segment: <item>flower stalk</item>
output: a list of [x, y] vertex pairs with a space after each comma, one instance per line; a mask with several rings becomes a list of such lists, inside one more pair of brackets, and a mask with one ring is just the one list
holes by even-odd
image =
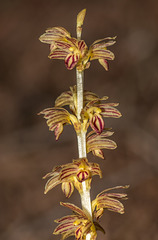
[[[78, 119], [81, 123], [81, 130], [79, 134], [77, 135], [78, 149], [79, 158], [82, 158], [87, 157], [86, 144], [86, 133], [83, 129], [82, 123], [81, 120], [81, 111], [83, 110], [83, 106], [84, 80], [84, 71], [79, 71], [77, 68], [76, 70], [76, 74], [77, 92], [77, 117]], [[92, 219], [92, 211], [90, 193], [90, 188], [87, 188], [86, 183], [86, 181], [83, 181], [82, 184], [82, 189], [83, 189], [82, 193], [80, 193], [82, 209], [86, 212], [90, 219], [91, 221]], [[86, 11], [85, 9], [78, 14], [77, 19], [77, 29], [76, 27], [77, 33], [77, 39], [80, 40], [81, 40], [82, 27], [81, 29], [81, 27], [83, 23]], [[86, 239], [88, 240], [87, 236]]]
[[[76, 68], [76, 74], [77, 90], [77, 117], [80, 122], [81, 120], [81, 112], [83, 108], [83, 93], [84, 77], [84, 72], [82, 71], [78, 71]], [[77, 136], [78, 148], [79, 158], [86, 157], [87, 157], [86, 146], [86, 132], [84, 132], [82, 126], [82, 122], [81, 125], [81, 129], [78, 135]]]
[[[77, 117], [80, 122], [81, 118], [81, 112], [83, 108], [83, 89], [84, 75], [83, 71], [80, 71], [76, 70], [77, 84]], [[80, 195], [81, 197], [81, 202], [83, 210], [87, 213], [91, 220], [92, 218], [92, 212], [90, 194], [90, 190], [86, 185], [86, 181], [83, 181], [82, 184], [83, 191], [82, 192]], [[82, 124], [81, 122], [81, 130], [79, 134], [77, 136], [78, 148], [79, 158], [82, 158], [87, 157], [86, 144], [86, 133], [83, 129]]]

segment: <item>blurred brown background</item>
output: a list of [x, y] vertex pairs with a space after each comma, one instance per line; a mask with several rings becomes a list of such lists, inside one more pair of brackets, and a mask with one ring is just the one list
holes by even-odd
[[[99, 163], [103, 172], [103, 179], [94, 176], [91, 193], [93, 200], [100, 191], [106, 188], [118, 185], [130, 184], [131, 188], [127, 191], [130, 199], [125, 202], [126, 213], [122, 215], [106, 211], [101, 220], [101, 224], [106, 230], [106, 235], [99, 234], [98, 239], [119, 240], [158, 240], [158, 138], [158, 50], [158, 1], [154, 0], [147, 1], [107, 0], [88, 1], [30, 0], [1, 0], [0, 5], [0, 53], [1, 60], [0, 65], [1, 69], [0, 88], [0, 184], [1, 188], [0, 207], [0, 240], [37, 240], [60, 239], [60, 236], [50, 236], [56, 225], [53, 220], [71, 212], [59, 205], [59, 201], [67, 201], [61, 191], [61, 186], [57, 187], [45, 196], [43, 193], [45, 181], [41, 178], [55, 165], [70, 162], [72, 158], [77, 158], [76, 138], [73, 129], [68, 126], [65, 127], [59, 141], [55, 143], [54, 134], [48, 131], [45, 121], [36, 114], [47, 107], [53, 106], [56, 97], [75, 83], [75, 70], [71, 71], [66, 70], [63, 61], [52, 61], [48, 59], [49, 47], [39, 42], [38, 38], [48, 27], [63, 26], [75, 36], [76, 14], [84, 8], [88, 8], [84, 24], [83, 33], [83, 38], [88, 45], [98, 39], [109, 36], [117, 36], [117, 43], [111, 49], [116, 55], [116, 60], [110, 63], [110, 69], [107, 73], [97, 61], [93, 61], [90, 69], [85, 71], [85, 89], [96, 92], [99, 96], [108, 95], [110, 102], [120, 102], [119, 108], [123, 115], [120, 119], [106, 120], [106, 127], [112, 127], [115, 132], [113, 138], [118, 144], [118, 148], [113, 151], [103, 151], [106, 157], [105, 161], [95, 158], [90, 154], [88, 159]], [[79, 194], [75, 191], [69, 201], [80, 206]]]

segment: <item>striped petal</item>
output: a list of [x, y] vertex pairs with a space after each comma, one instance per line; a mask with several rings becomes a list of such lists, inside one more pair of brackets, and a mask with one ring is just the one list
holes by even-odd
[[[116, 41], [113, 41], [116, 39], [116, 35], [115, 37], [108, 37], [101, 39], [97, 40], [94, 42], [93, 43], [91, 46], [94, 48], [99, 46], [98, 45], [99, 42], [99, 45], [106, 44], [104, 47], [110, 46], [114, 44], [115, 44]], [[105, 40], [111, 40], [109, 41], [106, 43], [105, 44]]]
[[75, 176], [78, 170], [78, 169], [75, 165], [71, 164], [71, 166], [67, 165], [69, 166], [62, 167], [64, 168], [62, 169], [60, 174], [60, 178], [62, 181], [66, 181], [69, 177], [71, 177]]
[[67, 37], [71, 38], [69, 37], [71, 37], [70, 34], [65, 28], [61, 27], [52, 27], [54, 28], [50, 28], [46, 30], [46, 34], [45, 32], [44, 34], [40, 36], [39, 40], [44, 43], [50, 44], [54, 41]]
[[99, 164], [95, 163], [89, 163], [92, 176], [97, 175], [101, 176], [99, 177], [102, 178], [102, 174]]
[[105, 197], [107, 198], [98, 199], [97, 204], [98, 204], [98, 208], [101, 208], [106, 209], [110, 211], [112, 211], [122, 214], [124, 213], [124, 206], [120, 201], [113, 198]]
[[64, 49], [56, 49], [54, 50], [50, 53], [48, 57], [51, 59], [59, 59], [64, 60], [67, 56], [69, 53], [69, 51]]
[[66, 39], [62, 39], [64, 40], [56, 40], [55, 42], [55, 46], [60, 49], [64, 49], [70, 52], [69, 49], [71, 46], [72, 48], [72, 42]]
[[69, 198], [72, 194], [74, 190], [74, 186], [72, 182], [63, 182], [62, 185], [62, 190], [66, 197]]
[[86, 170], [79, 170], [79, 171], [76, 175], [77, 178], [79, 182], [85, 181], [87, 179], [91, 177], [90, 172]]
[[84, 40], [80, 40], [78, 43], [78, 48], [81, 53], [81, 54], [83, 58], [88, 51], [88, 48]]
[[83, 217], [83, 218], [87, 218], [87, 216], [84, 212], [84, 211], [80, 209], [80, 208], [75, 205], [71, 203], [68, 203], [60, 202], [61, 205], [65, 207], [67, 207], [77, 214]]
[[76, 226], [74, 226], [73, 222], [68, 221], [68, 222], [61, 223], [61, 224], [56, 227], [53, 233], [54, 235], [55, 233], [55, 235], [68, 233], [68, 234], [72, 233], [71, 234], [75, 232], [76, 228]]
[[102, 111], [101, 114], [103, 117], [109, 117], [118, 118], [122, 116], [119, 110], [118, 110], [114, 107], [112, 106], [116, 106], [119, 104], [114, 103], [108, 104], [109, 103], [105, 104], [99, 104], [98, 106], [101, 110]]
[[49, 108], [45, 109], [38, 114], [44, 114], [44, 118], [47, 120], [47, 124], [49, 128], [50, 131], [55, 131], [55, 136], [57, 141], [59, 137], [63, 130], [63, 125], [66, 124], [71, 124], [70, 117], [70, 115], [68, 111], [63, 108], [59, 108], [55, 107], [53, 108]]
[[60, 179], [59, 178], [59, 172], [57, 171], [51, 171], [53, 172], [47, 174], [42, 178], [44, 179], [48, 177], [51, 177], [47, 182], [45, 186], [45, 189], [44, 194], [45, 194], [56, 186], [61, 183]]
[[89, 132], [91, 133], [87, 135], [87, 153], [91, 152], [92, 150], [93, 155], [95, 155], [99, 157], [104, 159], [104, 156], [102, 151], [100, 150], [103, 149], [110, 149], [112, 150], [116, 148], [117, 146], [115, 142], [111, 140], [106, 138], [107, 137], [111, 136], [113, 133], [114, 132], [106, 131], [108, 132], [103, 132], [99, 135], [97, 134], [93, 131], [91, 132]]
[[96, 199], [92, 201], [92, 209], [94, 213], [94, 215], [97, 219], [101, 217], [103, 213], [104, 208], [105, 209], [116, 212], [122, 214], [124, 213], [124, 208], [123, 204], [117, 199], [126, 200], [127, 198], [127, 194], [121, 193], [113, 193], [111, 196], [108, 192], [107, 194], [107, 191], [115, 189], [120, 189], [124, 188], [125, 189], [129, 187], [128, 185], [124, 186], [119, 186], [112, 188], [110, 188], [101, 192], [101, 193], [97, 195]]
[[104, 121], [102, 117], [99, 113], [95, 113], [91, 118], [90, 121], [90, 125], [91, 127], [96, 133], [101, 134], [102, 130], [103, 132], [104, 126]]
[[73, 54], [71, 53], [67, 55], [65, 59], [65, 64], [68, 70], [72, 70], [77, 64], [79, 59], [79, 54]]
[[45, 186], [45, 189], [44, 194], [45, 194], [59, 184], [60, 184], [60, 180], [59, 180], [58, 176], [54, 176], [54, 177], [48, 180]]
[[69, 221], [71, 222], [75, 221], [80, 218], [83, 218], [77, 215], [67, 215], [69, 216], [65, 216], [59, 219], [56, 219], [55, 222], [57, 223], [61, 223]]
[[[103, 66], [106, 71], [108, 71], [109, 68], [107, 60], [114, 60], [115, 57], [113, 53], [109, 50], [107, 50], [107, 48], [115, 43], [115, 41], [114, 41], [116, 37], [110, 38], [112, 37], [110, 37], [106, 38], [100, 39], [96, 41], [91, 45], [87, 55], [89, 56], [90, 60], [93, 60], [98, 59], [99, 63]], [[109, 41], [105, 42], [106, 40], [110, 40]]]
[[63, 92], [60, 96], [56, 99], [55, 104], [56, 107], [60, 107], [64, 106], [69, 105], [70, 108], [73, 113], [76, 114], [77, 100], [77, 94], [76, 85], [72, 87], [70, 87], [70, 91]]
[[99, 98], [95, 93], [88, 91], [85, 90], [84, 93], [84, 104], [89, 103], [87, 102], [97, 101]]
[[98, 59], [99, 63], [103, 66], [106, 71], [110, 70], [109, 69], [109, 64], [108, 63], [105, 59], [101, 58], [103, 59]]
[[[113, 194], [111, 193], [106, 193], [109, 191], [119, 189], [128, 189], [129, 187], [129, 185], [124, 185], [126, 186], [118, 186], [110, 188], [104, 190], [96, 196], [98, 197], [104, 194]], [[114, 194], [118, 194], [119, 193], [112, 193]], [[121, 195], [125, 195], [123, 194], [121, 192]], [[116, 195], [116, 197], [117, 197], [117, 196]], [[120, 197], [119, 196], [119, 198], [120, 198]], [[119, 195], [120, 195], [120, 194], [119, 194]]]
[[71, 91], [65, 91], [67, 92], [63, 92], [55, 101], [55, 105], [56, 107], [60, 107], [72, 104], [73, 100], [72, 93]]
[[103, 58], [109, 60], [114, 60], [114, 55], [110, 50], [104, 49], [96, 49], [98, 48], [94, 49], [91, 53], [91, 57], [90, 60], [100, 59]]
[[94, 149], [96, 150], [92, 150], [92, 153], [93, 155], [98, 157], [104, 159], [104, 155], [102, 150], [100, 149]]

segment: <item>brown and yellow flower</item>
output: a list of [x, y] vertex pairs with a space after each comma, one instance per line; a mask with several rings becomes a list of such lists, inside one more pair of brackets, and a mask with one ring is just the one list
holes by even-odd
[[89, 125], [91, 126], [92, 130], [96, 132], [97, 134], [101, 134], [103, 132], [104, 128], [104, 122], [103, 117], [107, 117], [118, 118], [122, 116], [120, 112], [115, 107], [119, 105], [118, 103], [102, 103], [100, 102], [108, 99], [108, 97], [104, 96], [106, 97], [96, 99], [96, 100], [88, 102], [84, 108], [83, 109], [81, 115], [83, 123], [84, 121], [85, 130], [87, 129]]
[[[96, 41], [90, 46], [89, 50], [84, 40], [80, 40], [80, 37], [76, 38], [71, 37], [70, 33], [64, 28], [62, 27], [54, 27], [47, 29], [45, 33], [44, 34], [40, 36], [39, 40], [44, 43], [46, 43], [50, 45], [50, 51], [49, 58], [52, 59], [61, 59], [65, 61], [65, 66], [66, 64], [67, 69], [72, 70], [76, 66], [78, 70], [82, 71], [90, 67], [90, 61], [95, 60], [97, 59], [102, 66], [103, 66], [105, 70], [108, 70], [108, 65], [107, 60], [113, 60], [114, 58], [114, 54], [109, 50], [107, 50], [107, 48], [115, 43], [115, 38], [117, 37], [111, 37], [100, 39]], [[81, 26], [83, 22], [85, 15], [85, 9], [78, 15], [83, 16], [78, 18], [77, 19], [77, 35], [81, 33], [82, 30]]]
[[85, 212], [75, 205], [70, 203], [65, 203], [61, 202], [60, 204], [63, 206], [67, 207], [73, 211], [73, 215], [71, 215], [65, 216], [59, 219], [55, 220], [56, 223], [60, 223], [59, 224], [56, 228], [53, 233], [56, 235], [61, 234], [62, 236], [62, 240], [74, 235], [76, 240], [81, 240], [86, 239], [86, 235], [89, 234], [90, 234], [91, 238], [91, 240], [95, 240], [97, 236], [96, 230], [100, 230], [100, 231], [104, 232], [103, 228], [97, 223], [91, 221], [88, 216], [84, 213]]
[[86, 44], [83, 40], [77, 40], [76, 38], [72, 38], [66, 29], [65, 29], [61, 27], [52, 27], [54, 28], [50, 28], [39, 38], [41, 42], [50, 44], [50, 51], [49, 58], [52, 59], [61, 59], [65, 61], [65, 66], [66, 64], [67, 69], [71, 70], [72, 69], [76, 66], [80, 66], [80, 68], [84, 68], [88, 67], [87, 62], [86, 60], [85, 62], [85, 57], [88, 51], [88, 48]]
[[45, 186], [45, 194], [60, 183], [62, 184], [62, 190], [66, 196], [66, 197], [70, 197], [74, 190], [74, 186], [81, 194], [82, 190], [82, 182], [86, 180], [86, 187], [90, 189], [90, 185], [91, 181], [93, 175], [98, 175], [102, 178], [102, 174], [99, 165], [100, 164], [88, 162], [87, 158], [80, 158], [72, 161], [74, 162], [63, 165], [54, 167], [52, 171], [44, 176], [44, 180], [45, 178], [50, 177]]

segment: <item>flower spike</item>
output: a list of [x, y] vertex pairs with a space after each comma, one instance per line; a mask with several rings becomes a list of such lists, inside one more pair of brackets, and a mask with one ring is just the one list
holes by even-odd
[[[49, 44], [50, 50], [48, 57], [51, 59], [58, 59], [63, 60], [67, 69], [70, 70], [76, 68], [76, 85], [72, 87], [67, 91], [60, 94], [55, 101], [55, 106], [42, 110], [39, 114], [43, 114], [50, 131], [54, 131], [56, 140], [58, 140], [63, 130], [64, 125], [73, 125], [76, 132], [77, 138], [79, 158], [74, 160], [70, 163], [59, 165], [53, 168], [51, 172], [47, 173], [43, 178], [48, 178], [45, 187], [45, 194], [61, 183], [61, 188], [67, 199], [71, 196], [75, 188], [78, 190], [81, 200], [82, 209], [71, 203], [59, 203], [63, 206], [68, 208], [73, 211], [72, 215], [68, 215], [54, 221], [59, 224], [54, 231], [55, 235], [61, 234], [61, 240], [74, 236], [76, 240], [96, 240], [97, 236], [96, 230], [100, 230], [105, 234], [104, 230], [97, 221], [102, 215], [105, 209], [122, 214], [124, 213], [124, 206], [120, 200], [127, 199], [127, 193], [121, 193], [109, 192], [112, 190], [128, 188], [130, 186], [119, 186], [107, 189], [98, 194], [95, 199], [91, 201], [90, 193], [92, 177], [98, 174], [101, 179], [102, 173], [99, 164], [95, 163], [89, 162], [87, 158], [87, 153], [92, 152], [93, 155], [104, 159], [103, 149], [115, 149], [117, 146], [113, 140], [109, 139], [113, 134], [111, 128], [107, 128], [103, 117], [108, 117], [117, 118], [121, 117], [121, 112], [117, 109], [118, 103], [109, 103], [105, 102], [108, 98], [106, 95], [101, 98], [92, 92], [84, 90], [83, 84], [84, 82], [84, 70], [89, 68], [92, 60], [97, 60], [107, 72], [109, 68], [108, 61], [114, 60], [115, 56], [113, 52], [108, 49], [115, 44], [116, 37], [107, 37], [95, 41], [88, 47], [84, 40], [81, 39], [82, 27], [86, 13], [86, 8], [78, 13], [76, 28], [77, 37], [72, 37], [70, 33], [63, 27], [53, 27], [48, 29], [40, 36], [39, 40], [44, 43]], [[66, 109], [68, 105], [69, 110]], [[89, 127], [92, 129], [89, 131]]]

